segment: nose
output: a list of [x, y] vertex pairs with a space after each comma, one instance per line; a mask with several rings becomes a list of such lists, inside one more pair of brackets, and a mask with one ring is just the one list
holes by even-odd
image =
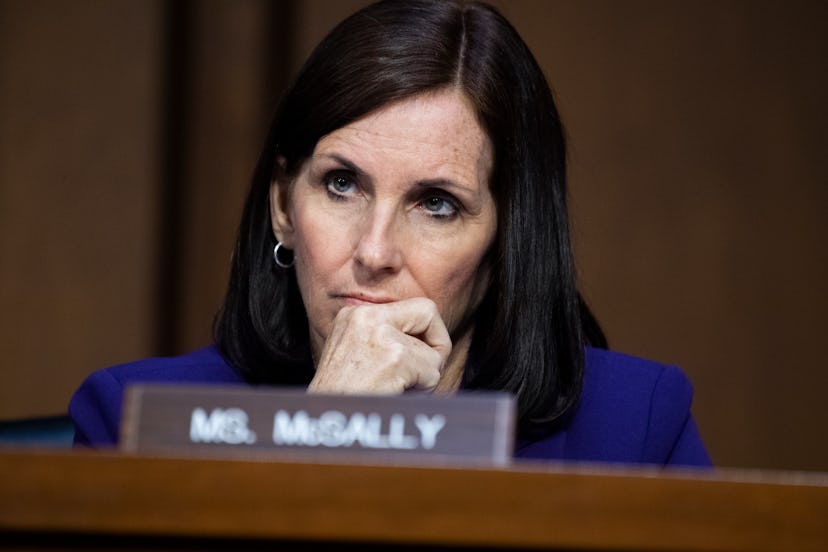
[[393, 273], [399, 271], [403, 263], [403, 252], [400, 244], [399, 225], [396, 219], [395, 209], [391, 206], [386, 206], [375, 204], [359, 226], [357, 241], [354, 253], [354, 258], [357, 265], [372, 274]]

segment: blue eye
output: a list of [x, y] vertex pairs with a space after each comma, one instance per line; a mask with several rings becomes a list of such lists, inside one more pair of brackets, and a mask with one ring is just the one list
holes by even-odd
[[424, 209], [436, 218], [444, 218], [449, 219], [455, 217], [458, 213], [458, 208], [453, 202], [446, 198], [439, 196], [427, 196], [421, 203]]
[[355, 192], [356, 188], [356, 184], [352, 178], [346, 175], [340, 174], [326, 175], [325, 183], [328, 193], [336, 198], [341, 198]]

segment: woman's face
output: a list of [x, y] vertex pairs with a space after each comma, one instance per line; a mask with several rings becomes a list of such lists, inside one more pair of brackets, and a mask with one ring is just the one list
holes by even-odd
[[294, 250], [296, 275], [309, 320], [312, 348], [316, 359], [331, 330], [333, 321], [342, 306], [389, 302], [422, 296], [434, 301], [451, 335], [478, 304], [488, 284], [488, 271], [482, 261], [496, 234], [496, 208], [488, 186], [493, 164], [492, 146], [466, 97], [459, 90], [449, 89], [390, 104], [321, 138], [293, 181], [271, 185], [271, 210], [274, 233], [284, 246]]

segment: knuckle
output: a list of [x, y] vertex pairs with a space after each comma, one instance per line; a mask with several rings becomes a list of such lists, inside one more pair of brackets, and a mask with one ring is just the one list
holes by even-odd
[[389, 361], [394, 365], [398, 365], [404, 362], [408, 355], [406, 348], [403, 344], [397, 341], [392, 341], [386, 345], [388, 357]]
[[354, 308], [356, 308], [352, 306], [343, 306], [336, 315], [336, 319], [344, 320], [348, 320], [352, 317]]
[[420, 375], [420, 381], [428, 387], [436, 386], [439, 382], [441, 376], [441, 372], [437, 367], [431, 366], [426, 366], [421, 370]]
[[419, 301], [423, 308], [428, 311], [433, 313], [437, 313], [438, 309], [436, 304], [433, 300], [429, 298], [424, 297], [419, 299]]
[[376, 314], [375, 310], [369, 307], [360, 305], [361, 306], [349, 306], [345, 308], [351, 309], [350, 314], [350, 318], [355, 322], [363, 324], [372, 324], [376, 322]]
[[400, 347], [403, 346], [398, 342], [399, 331], [393, 327], [387, 324], [379, 324], [373, 327], [375, 328], [373, 332], [378, 340], [389, 345], [389, 347], [393, 345]]
[[443, 356], [437, 349], [430, 348], [428, 352], [428, 356], [429, 366], [437, 369], [438, 370], [442, 368], [443, 360]]

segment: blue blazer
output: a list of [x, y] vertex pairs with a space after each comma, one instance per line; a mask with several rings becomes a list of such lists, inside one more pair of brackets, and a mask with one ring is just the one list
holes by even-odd
[[[583, 390], [579, 403], [552, 432], [540, 430], [520, 433], [516, 442], [515, 458], [528, 459], [663, 465], [707, 466], [711, 463], [691, 414], [692, 387], [683, 373], [676, 368], [614, 352], [587, 348]], [[70, 400], [69, 413], [75, 426], [75, 444], [95, 447], [114, 446], [118, 440], [124, 387], [131, 383], [179, 383], [244, 384], [243, 379], [223, 358], [213, 346], [183, 356], [146, 359], [93, 372], [82, 384]]]

